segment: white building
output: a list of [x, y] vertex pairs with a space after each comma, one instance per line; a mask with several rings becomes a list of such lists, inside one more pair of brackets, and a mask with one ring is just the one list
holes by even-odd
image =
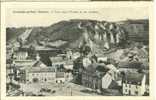
[[32, 66], [35, 62], [35, 60], [27, 59], [29, 60], [13, 60], [13, 64], [16, 66]]
[[108, 89], [114, 85], [111, 84], [115, 83], [113, 84], [117, 85], [116, 78], [116, 74], [118, 74], [114, 71], [110, 69], [103, 77], [102, 80], [102, 88], [104, 89]]
[[93, 63], [91, 62], [90, 58], [86, 57], [84, 59], [83, 57], [82, 63], [83, 61], [83, 66], [86, 68], [87, 67], [91, 64]]
[[73, 70], [73, 62], [69, 61], [64, 64], [64, 68], [68, 70]]
[[26, 70], [26, 79], [27, 83], [32, 83], [41, 82], [45, 83], [43, 82], [59, 83], [65, 83], [63, 82], [68, 81], [72, 79], [71, 75], [70, 74], [70, 73], [63, 71], [65, 70], [60, 70], [59, 71], [58, 66], [47, 67], [45, 64], [40, 61], [37, 61], [32, 67]]
[[102, 88], [105, 89], [109, 88], [110, 85], [113, 80], [112, 76], [108, 73], [105, 73], [107, 74], [103, 76], [102, 81]]
[[17, 51], [16, 53], [15, 51], [14, 57], [15, 59], [20, 60], [27, 59], [28, 55], [28, 52], [26, 51]]
[[35, 62], [36, 61], [30, 58], [29, 57], [28, 52], [25, 50], [18, 50], [20, 51], [16, 51], [14, 55], [13, 65], [14, 64], [16, 66], [32, 66]]
[[124, 77], [122, 81], [123, 82], [122, 87], [123, 96], [124, 95], [130, 95], [137, 96], [135, 95], [140, 96], [141, 96], [145, 93], [146, 87], [145, 89], [146, 76], [144, 74], [136, 73], [127, 73]]
[[67, 60], [68, 59], [70, 59], [71, 60], [73, 56], [72, 57], [73, 54], [72, 49], [71, 51], [70, 49], [66, 51]]
[[26, 69], [26, 82], [30, 83], [34, 82], [32, 83], [39, 82], [51, 82], [55, 79], [56, 73], [55, 74], [56, 70], [56, 69], [52, 67], [48, 67], [43, 63], [39, 60], [37, 60], [36, 63], [34, 63], [31, 67]]
[[72, 57], [74, 60], [78, 58], [79, 56], [80, 58], [80, 53], [78, 52], [74, 52], [76, 53], [73, 53]]
[[107, 62], [108, 58], [109, 57], [98, 56], [97, 59], [98, 62], [103, 61], [103, 62]]
[[28, 70], [30, 71], [26, 72], [26, 81], [31, 83], [44, 82], [54, 82], [56, 74], [55, 72], [57, 71], [53, 68], [49, 67], [45, 68], [32, 68]]

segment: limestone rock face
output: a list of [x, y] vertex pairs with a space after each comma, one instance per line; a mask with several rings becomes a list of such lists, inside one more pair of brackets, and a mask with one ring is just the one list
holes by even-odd
[[[9, 37], [7, 40], [7, 42], [9, 42], [13, 43], [18, 40], [18, 42], [20, 42], [24, 45], [29, 45], [31, 44], [51, 47], [64, 48], [78, 48], [83, 45], [84, 45], [84, 43], [90, 46], [92, 50], [97, 50], [97, 48], [104, 49], [109, 49], [121, 43], [125, 40], [126, 40], [126, 34], [122, 27], [116, 23], [108, 22], [104, 21], [90, 20], [83, 20], [75, 19], [73, 20], [65, 21], [61, 21], [50, 26], [46, 27], [41, 27], [17, 28], [7, 28], [7, 30], [6, 30]], [[13, 39], [11, 36], [9, 35], [13, 35]], [[30, 34], [25, 34], [28, 33]]]

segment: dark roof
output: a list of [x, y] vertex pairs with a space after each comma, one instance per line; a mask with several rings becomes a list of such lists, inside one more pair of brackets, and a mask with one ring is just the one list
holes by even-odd
[[83, 57], [82, 56], [78, 57], [75, 61], [74, 59], [74, 63], [83, 63]]
[[47, 66], [52, 66], [52, 63], [49, 57], [49, 56], [44, 55], [40, 55], [41, 59], [40, 60]]
[[93, 63], [95, 64], [90, 64], [86, 69], [86, 71], [91, 73], [94, 72], [98, 71], [101, 72], [107, 72], [109, 69], [105, 67], [104, 63], [103, 65], [101, 64]]
[[129, 84], [133, 84], [138, 85], [136, 84], [141, 85], [141, 82], [144, 76], [144, 74], [140, 73], [126, 73], [124, 77], [123, 78], [123, 83], [127, 83], [126, 82]]
[[40, 61], [38, 61], [34, 63], [32, 67], [38, 67], [42, 64], [44, 64]]
[[83, 72], [85, 72], [87, 74], [91, 75], [95, 77], [99, 77], [100, 78], [104, 76], [109, 69], [105, 68], [107, 67], [94, 63], [96, 64], [91, 64], [86, 68], [85, 68]]
[[29, 51], [31, 49], [27, 47], [19, 47], [19, 50], [17, 51]]
[[120, 67], [118, 68], [127, 68], [138, 69], [143, 68], [143, 66], [141, 62], [135, 61], [127, 61], [125, 62], [120, 62], [118, 66]]
[[56, 71], [54, 67], [47, 67], [43, 68], [37, 67], [31, 67], [33, 68], [29, 69], [29, 72], [32, 73], [36, 73], [49, 72], [55, 72]]

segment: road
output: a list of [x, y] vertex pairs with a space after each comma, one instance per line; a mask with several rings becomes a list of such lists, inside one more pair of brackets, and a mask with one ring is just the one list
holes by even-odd
[[36, 83], [34, 84], [30, 84], [24, 85], [26, 84], [21, 84], [21, 90], [25, 92], [31, 92], [35, 94], [39, 94], [42, 87], [43, 88], [47, 88], [52, 90], [50, 91], [55, 91], [55, 93], [49, 92], [51, 93], [43, 93], [44, 95], [49, 96], [87, 96], [98, 95], [95, 93], [88, 93], [82, 92], [82, 90], [86, 90], [86, 89], [90, 90], [89, 89], [80, 85], [79, 85], [72, 83], [57, 84], [55, 83], [44, 83], [40, 84], [42, 83], [38, 84]]

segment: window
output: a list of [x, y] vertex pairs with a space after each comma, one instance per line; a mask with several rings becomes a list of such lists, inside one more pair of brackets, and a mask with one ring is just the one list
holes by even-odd
[[125, 92], [127, 92], [127, 89], [125, 89]]
[[129, 83], [129, 88], [131, 88], [131, 85]]
[[136, 84], [136, 89], [138, 89], [138, 86]]
[[135, 91], [135, 94], [138, 95], [138, 91]]

